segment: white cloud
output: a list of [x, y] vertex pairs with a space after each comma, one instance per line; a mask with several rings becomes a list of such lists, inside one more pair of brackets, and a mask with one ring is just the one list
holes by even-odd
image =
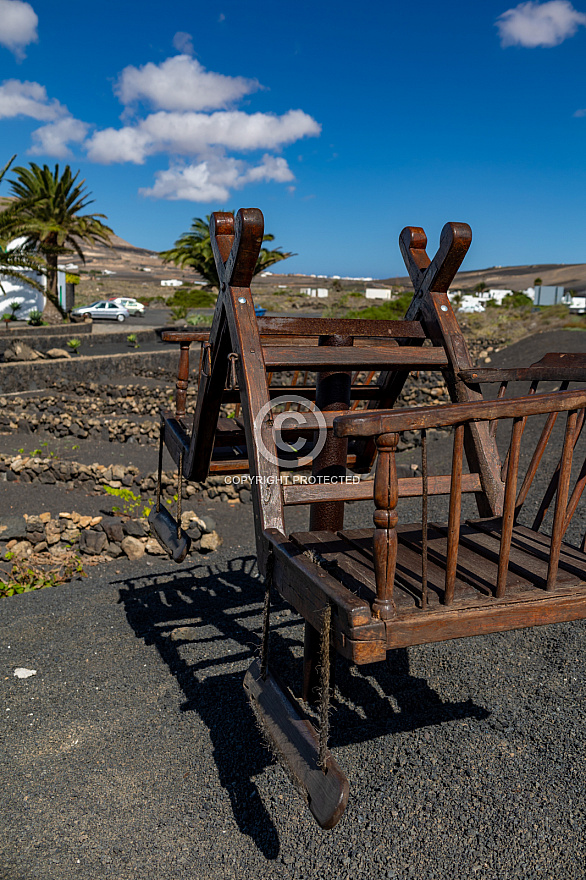
[[32, 133], [33, 145], [29, 152], [35, 155], [47, 155], [63, 158], [72, 156], [67, 143], [81, 143], [87, 136], [89, 125], [72, 117], [67, 108], [57, 100], [48, 98], [45, 87], [38, 83], [30, 81], [6, 80], [0, 87], [0, 119], [22, 116], [47, 123]]
[[193, 55], [194, 51], [192, 35], [188, 33], [179, 31], [174, 35], [172, 43], [173, 47], [185, 55]]
[[131, 66], [124, 68], [115, 89], [116, 94], [124, 105], [145, 101], [156, 109], [176, 111], [192, 111], [224, 108], [245, 95], [260, 88], [258, 81], [237, 77], [232, 77], [207, 71], [196, 59], [182, 54], [167, 59], [159, 65], [150, 62], [139, 68]]
[[137, 128], [128, 128], [118, 129], [110, 128], [95, 132], [85, 145], [88, 153], [88, 158], [92, 161], [103, 164], [130, 162], [137, 164], [143, 164], [148, 153], [148, 135]]
[[24, 47], [38, 40], [37, 30], [38, 18], [31, 5], [21, 0], [0, 0], [0, 44], [11, 50], [18, 59], [25, 58]]
[[142, 195], [169, 200], [187, 200], [197, 202], [224, 202], [228, 200], [232, 189], [239, 189], [251, 182], [270, 181], [285, 182], [293, 180], [294, 176], [283, 158], [265, 155], [259, 165], [253, 166], [232, 157], [214, 157], [195, 164], [179, 168], [172, 168], [155, 174], [156, 182], [152, 188], [139, 190]]
[[10, 118], [18, 116], [25, 116], [42, 121], [53, 121], [69, 114], [67, 108], [55, 99], [49, 100], [45, 87], [38, 83], [30, 81], [6, 80], [0, 87], [0, 118]]
[[48, 155], [58, 158], [69, 158], [73, 155], [68, 146], [69, 143], [80, 143], [86, 138], [89, 127], [86, 123], [69, 116], [55, 122], [43, 126], [32, 133], [33, 145], [28, 152], [34, 155]]
[[97, 132], [87, 141], [88, 157], [93, 161], [106, 163], [129, 161], [141, 165], [149, 155], [162, 152], [193, 156], [208, 153], [211, 147], [225, 148], [234, 151], [250, 151], [260, 149], [276, 149], [307, 136], [317, 136], [322, 128], [312, 117], [300, 110], [291, 110], [281, 116], [263, 113], [249, 114], [239, 111], [217, 112], [212, 114], [192, 113], [171, 113], [161, 112], [149, 115], [135, 126], [128, 126], [118, 130], [111, 128]]
[[517, 45], [529, 48], [556, 46], [575, 34], [580, 25], [586, 25], [586, 15], [577, 11], [568, 0], [551, 0], [541, 4], [529, 0], [503, 13], [496, 21], [502, 47]]

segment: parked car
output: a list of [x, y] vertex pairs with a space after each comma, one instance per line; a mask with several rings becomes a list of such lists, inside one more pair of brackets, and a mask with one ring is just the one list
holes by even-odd
[[72, 315], [81, 317], [88, 315], [93, 319], [99, 319], [116, 320], [123, 323], [129, 316], [128, 309], [113, 302], [103, 300], [94, 302], [88, 306], [78, 308], [72, 311]]
[[144, 304], [133, 298], [117, 297], [110, 300], [112, 302], [127, 309], [127, 310], [131, 316], [144, 316], [145, 310]]

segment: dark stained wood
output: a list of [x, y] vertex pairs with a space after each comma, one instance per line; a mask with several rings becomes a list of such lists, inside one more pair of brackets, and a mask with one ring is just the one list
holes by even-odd
[[336, 349], [318, 346], [303, 348], [280, 346], [270, 346], [265, 348], [265, 364], [267, 370], [279, 370], [288, 369], [293, 364], [304, 370], [328, 370], [345, 366], [352, 370], [357, 367], [383, 369], [391, 367], [400, 367], [407, 370], [438, 369], [447, 365], [445, 353], [440, 349], [428, 347], [410, 347], [406, 346], [392, 347], [344, 348], [343, 353]]
[[261, 675], [259, 660], [255, 660], [246, 674], [243, 685], [257, 718], [261, 723], [278, 755], [286, 764], [288, 769], [304, 794], [310, 810], [321, 828], [330, 829], [336, 825], [346, 808], [349, 790], [348, 780], [329, 751], [326, 756], [326, 773], [318, 766], [319, 750], [319, 738], [311, 723], [286, 696], [285, 690], [270, 671], [264, 680]]
[[[272, 579], [272, 589], [301, 615], [306, 625], [303, 695], [315, 697], [314, 675], [320, 656], [320, 636], [326, 607], [331, 609], [330, 649], [356, 664], [385, 661], [389, 649], [586, 616], [586, 553], [563, 542], [564, 533], [586, 486], [586, 462], [570, 495], [571, 456], [584, 420], [586, 390], [566, 391], [569, 381], [586, 382], [586, 355], [549, 354], [531, 367], [505, 371], [475, 370], [446, 292], [471, 242], [467, 224], [446, 224], [436, 256], [429, 260], [424, 230], [410, 226], [402, 232], [400, 245], [416, 292], [402, 323], [303, 318], [256, 318], [250, 285], [263, 235], [263, 217], [258, 209], [243, 209], [236, 215], [216, 211], [211, 220], [211, 239], [221, 286], [210, 331], [164, 331], [163, 339], [181, 346], [175, 413], [164, 412], [164, 440], [175, 461], [183, 459], [186, 478], [203, 479], [210, 473], [250, 474], [259, 571]], [[347, 782], [328, 753], [326, 775], [317, 767], [319, 737], [272, 671], [263, 679], [255, 662], [244, 683], [259, 720], [302, 788], [318, 821], [328, 828], [339, 818], [347, 797]], [[314, 475], [340, 478], [340, 482], [282, 485], [272, 405], [278, 396], [293, 393], [322, 409], [328, 435], [325, 454], [313, 463]], [[397, 478], [395, 453], [399, 432], [456, 426], [451, 474], [431, 476], [424, 478]], [[516, 517], [539, 470], [558, 412], [570, 412], [560, 463], [541, 508], [541, 519], [557, 494], [552, 538], [516, 524]], [[408, 376], [415, 369], [441, 369], [452, 404], [391, 410]], [[446, 523], [401, 523], [401, 497], [450, 494]], [[538, 414], [549, 416], [518, 494], [516, 486], [523, 429], [528, 416]], [[374, 529], [343, 529], [343, 502], [374, 499]], [[186, 424], [189, 345], [201, 344], [199, 388], [191, 433]], [[285, 504], [312, 504], [310, 530], [286, 537], [283, 514]], [[560, 384], [562, 390], [506, 399], [506, 385], [522, 379], [536, 383], [548, 379]], [[494, 437], [499, 419], [514, 419], [511, 447], [502, 465]], [[310, 411], [302, 425], [286, 422], [281, 435], [289, 441], [316, 432], [319, 422]], [[369, 471], [376, 445], [379, 457], [374, 481], [344, 482], [345, 467]], [[482, 519], [461, 523], [461, 494], [474, 491]], [[497, 401], [482, 400], [481, 383], [502, 382]], [[229, 401], [238, 404], [237, 420], [220, 418], [221, 403]], [[360, 400], [368, 400], [369, 410], [347, 410]], [[317, 386], [308, 382], [310, 370], [318, 372]], [[295, 403], [279, 408], [296, 416]], [[292, 385], [277, 384], [292, 376]], [[463, 474], [465, 453], [469, 472]]]
[[[444, 348], [450, 365], [443, 373], [451, 399], [455, 402], [482, 400], [480, 386], [468, 385], [458, 378], [459, 371], [473, 366], [466, 344], [447, 295], [448, 289], [471, 243], [471, 230], [467, 224], [447, 223], [442, 230], [439, 250], [432, 261], [426, 254], [427, 239], [423, 229], [416, 227], [405, 227], [398, 242], [416, 294], [405, 316], [405, 320], [420, 320], [433, 344]], [[468, 423], [465, 434], [465, 447], [470, 471], [480, 473], [483, 489], [476, 497], [480, 515], [500, 514], [502, 506], [502, 486], [498, 472], [500, 463], [495, 440], [490, 434], [488, 425], [481, 423]], [[405, 373], [394, 372], [382, 375], [379, 381], [388, 394], [381, 406], [393, 406], [406, 378]]]
[[444, 601], [447, 606], [453, 602], [458, 555], [460, 523], [461, 503], [462, 492], [461, 488], [464, 442], [464, 424], [458, 424], [455, 429], [454, 436], [448, 528], [448, 539], [445, 582], [445, 592]]
[[[550, 539], [545, 536], [543, 542], [524, 533], [519, 527], [515, 526], [512, 533], [509, 568], [544, 590], [547, 582], [548, 565], [550, 554]], [[473, 521], [469, 523], [471, 531], [461, 532], [461, 541], [481, 555], [497, 563], [499, 558], [501, 531], [500, 519]], [[558, 587], [569, 587], [582, 583], [586, 574], [586, 559], [581, 562], [578, 558], [564, 556], [560, 562], [556, 582]], [[531, 536], [540, 534], [531, 532]]]
[[373, 538], [375, 575], [377, 592], [376, 599], [372, 606], [373, 614], [386, 621], [395, 616], [396, 612], [393, 596], [394, 581], [397, 556], [397, 534], [396, 529], [398, 518], [395, 510], [398, 499], [398, 489], [395, 454], [399, 435], [395, 433], [379, 435], [376, 440], [378, 455], [374, 491], [375, 512], [373, 518], [375, 528]]
[[510, 630], [581, 619], [586, 617], [586, 585], [581, 585], [569, 595], [546, 594], [538, 599], [522, 601], [500, 600], [491, 600], [491, 604], [482, 607], [445, 609], [443, 613], [415, 613], [407, 617], [399, 617], [387, 624], [387, 648], [392, 649]]
[[560, 412], [586, 407], [586, 390], [577, 390], [534, 395], [507, 400], [483, 401], [476, 403], [462, 403], [442, 406], [379, 412], [367, 411], [338, 416], [334, 422], [334, 432], [339, 436], [364, 436], [434, 427], [445, 427], [467, 421], [485, 421], [497, 418], [513, 418], [520, 415], [533, 415], [556, 411]]
[[523, 367], [511, 369], [478, 368], [458, 371], [458, 377], [467, 383], [487, 383], [521, 381], [568, 381], [586, 382], [586, 355], [570, 353], [548, 353], [541, 360], [528, 367]]
[[566, 512], [571, 474], [573, 451], [577, 430], [577, 422], [578, 414], [575, 410], [568, 413], [564, 442], [560, 464], [560, 472], [553, 523], [547, 579], [547, 590], [555, 589], [557, 581], [557, 575], [561, 546], [564, 534], [566, 521]]
[[[297, 318], [281, 317], [262, 317], [257, 320], [260, 337], [297, 337], [304, 339], [337, 333], [359, 338], [384, 337], [391, 339], [402, 337], [413, 339], [425, 339], [425, 333], [418, 321], [397, 321], [301, 317]], [[207, 341], [210, 331], [164, 330], [160, 336], [164, 342], [174, 343]]]
[[188, 385], [189, 371], [189, 343], [181, 343], [180, 348], [180, 357], [177, 376], [176, 387], [176, 409], [175, 414], [178, 419], [182, 419], [186, 414], [186, 398]]
[[501, 540], [499, 552], [499, 564], [496, 591], [497, 598], [502, 598], [505, 594], [512, 533], [514, 522], [516, 488], [521, 440], [526, 420], [518, 417], [514, 419], [511, 442], [509, 452], [501, 533]]
[[[373, 498], [374, 480], [360, 480], [356, 482], [326, 483], [315, 485], [299, 483], [283, 486], [283, 496], [285, 505], [300, 505], [307, 504], [320, 500], [338, 499], [348, 501], [369, 500]], [[422, 477], [416, 477], [398, 478], [398, 497], [420, 497], [422, 493]], [[450, 493], [451, 481], [451, 475], [428, 477], [428, 495], [446, 495]], [[477, 492], [481, 490], [479, 474], [461, 474], [461, 492], [466, 493]]]
[[[316, 406], [323, 413], [337, 413], [341, 410], [348, 411], [350, 404], [351, 370], [338, 370], [318, 372], [316, 387]], [[333, 436], [333, 431], [327, 430], [323, 446], [312, 462], [312, 476], [319, 481], [330, 480], [341, 480], [346, 474], [346, 463], [348, 451], [348, 439]], [[326, 529], [336, 531], [344, 526], [344, 500], [313, 501], [310, 510], [310, 530]], [[334, 334], [319, 337], [320, 346], [335, 349], [344, 348], [343, 357], [353, 342], [352, 337]]]

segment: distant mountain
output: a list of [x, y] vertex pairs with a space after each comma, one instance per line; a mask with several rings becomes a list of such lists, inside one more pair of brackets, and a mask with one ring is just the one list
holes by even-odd
[[[82, 271], [114, 273], [122, 280], [152, 280], [158, 283], [163, 279], [174, 279], [194, 281], [203, 280], [191, 270], [183, 271], [172, 265], [165, 265], [155, 251], [133, 245], [114, 234], [111, 247], [83, 244], [82, 249], [87, 260], [83, 265], [73, 253], [59, 262], [77, 264]], [[480, 282], [491, 288], [504, 288], [516, 290], [523, 290], [534, 285], [535, 278], [541, 278], [543, 285], [562, 286], [577, 293], [586, 291], [586, 264], [540, 264], [505, 267], [499, 266], [483, 269], [458, 272], [451, 289], [473, 290]], [[265, 278], [255, 277], [255, 287], [273, 287], [279, 284], [294, 287], [308, 285], [316, 286], [317, 280], [314, 276], [292, 275], [275, 273]], [[385, 285], [410, 288], [410, 282], [408, 276], [396, 276], [381, 280]], [[9, 200], [0, 198], [0, 211]], [[327, 286], [328, 279], [321, 279], [320, 284]]]
[[[457, 274], [451, 287], [452, 291], [460, 289], [472, 291], [479, 283], [483, 283], [492, 288], [523, 290], [533, 286], [536, 278], [540, 278], [543, 285], [561, 286], [576, 293], [586, 291], [586, 264], [536, 264], [523, 266], [505, 267], [498, 266], [486, 269], [466, 271]], [[407, 276], [386, 279], [386, 284], [407, 287], [411, 284]]]
[[115, 273], [121, 280], [147, 280], [147, 276], [154, 280], [171, 279], [175, 278], [181, 280], [202, 280], [192, 270], [184, 271], [172, 265], [165, 265], [156, 252], [145, 248], [136, 247], [115, 234], [111, 240], [111, 247], [99, 244], [93, 245], [83, 244], [82, 247], [86, 260], [85, 264], [79, 262], [75, 255], [68, 256], [63, 261], [77, 264], [80, 270], [87, 272], [98, 272]]

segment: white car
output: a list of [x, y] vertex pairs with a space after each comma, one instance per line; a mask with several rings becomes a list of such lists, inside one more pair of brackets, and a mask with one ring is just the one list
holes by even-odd
[[109, 301], [124, 308], [129, 312], [130, 316], [144, 316], [145, 310], [145, 305], [133, 298], [119, 297]]
[[72, 311], [72, 315], [79, 316], [89, 315], [93, 319], [99, 319], [116, 320], [119, 322], [124, 322], [129, 317], [129, 313], [127, 309], [113, 302], [107, 301], [97, 301], [88, 306], [77, 308]]

